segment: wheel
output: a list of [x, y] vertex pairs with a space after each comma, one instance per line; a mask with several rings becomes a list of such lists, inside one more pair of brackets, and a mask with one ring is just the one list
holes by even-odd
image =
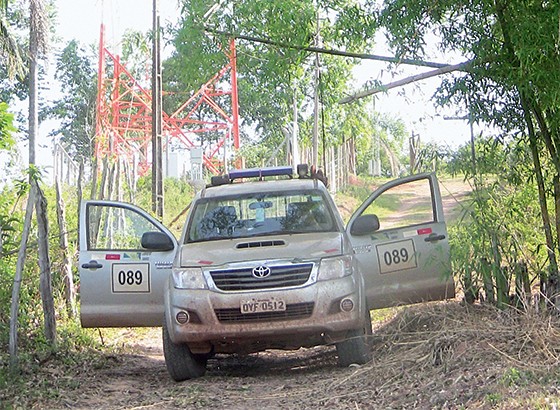
[[336, 347], [338, 355], [338, 362], [341, 367], [346, 367], [352, 364], [364, 364], [368, 362], [372, 359], [372, 330], [371, 319], [369, 310], [367, 310], [363, 327], [349, 331], [345, 340], [336, 344]]
[[206, 371], [206, 364], [208, 359], [208, 355], [201, 355], [193, 354], [186, 344], [176, 344], [171, 341], [166, 321], [164, 318], [162, 333], [164, 356], [167, 370], [172, 379], [177, 382], [195, 378], [202, 377]]

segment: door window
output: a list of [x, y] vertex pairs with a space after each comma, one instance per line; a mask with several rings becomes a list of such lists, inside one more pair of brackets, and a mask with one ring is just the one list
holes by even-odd
[[373, 214], [378, 216], [380, 224], [380, 230], [395, 229], [408, 226], [434, 222], [435, 218], [432, 200], [432, 191], [429, 179], [426, 178], [393, 187], [383, 192], [366, 208], [362, 214]]
[[87, 238], [88, 250], [142, 250], [141, 241], [142, 236], [145, 232], [154, 231], [161, 231], [158, 227], [141, 215], [133, 210], [119, 206], [93, 205], [89, 205], [87, 210], [88, 214]]

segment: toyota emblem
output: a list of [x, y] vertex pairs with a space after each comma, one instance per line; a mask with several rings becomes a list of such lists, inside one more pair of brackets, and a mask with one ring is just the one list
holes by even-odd
[[270, 268], [266, 266], [262, 266], [263, 265], [253, 268], [252, 273], [252, 275], [256, 278], [264, 278], [269, 276], [271, 272]]

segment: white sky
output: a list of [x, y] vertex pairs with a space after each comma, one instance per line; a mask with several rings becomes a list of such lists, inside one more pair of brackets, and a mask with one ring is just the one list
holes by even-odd
[[[103, 18], [106, 29], [106, 44], [115, 54], [119, 54], [118, 45], [123, 33], [128, 29], [143, 31], [151, 30], [152, 24], [152, 10], [153, 0], [57, 0], [58, 18], [57, 35], [63, 38], [63, 44], [74, 38], [85, 44], [97, 44], [99, 40], [100, 24]], [[455, 148], [471, 139], [467, 121], [454, 121], [444, 120], [443, 115], [453, 116], [457, 114], [451, 110], [445, 112], [437, 113], [432, 102], [429, 100], [440, 80], [437, 78], [391, 90], [386, 93], [377, 94], [375, 107], [378, 112], [387, 113], [404, 121], [409, 133], [419, 134], [423, 142], [435, 142], [448, 145]], [[371, 61], [365, 61], [356, 71], [356, 88], [366, 80], [376, 79], [385, 84], [419, 71], [415, 68], [407, 69], [405, 73], [393, 78], [388, 71], [386, 63]], [[163, 26], [166, 21], [173, 21], [179, 12], [176, 0], [158, 0]], [[38, 164], [51, 166], [48, 147], [38, 146]], [[382, 46], [370, 52], [375, 54], [390, 55], [383, 47], [383, 41], [377, 41]], [[46, 135], [50, 131], [48, 123], [41, 125], [40, 134]], [[460, 61], [442, 61], [436, 58], [436, 61], [454, 64]], [[48, 139], [39, 137], [43, 142]], [[479, 131], [475, 124], [475, 132]]]

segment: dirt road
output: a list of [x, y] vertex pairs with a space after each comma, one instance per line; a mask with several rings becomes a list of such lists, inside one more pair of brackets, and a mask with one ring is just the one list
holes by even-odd
[[469, 306], [454, 301], [414, 306], [393, 311], [385, 321], [378, 322], [373, 337], [374, 360], [362, 367], [337, 368], [335, 349], [327, 346], [290, 352], [272, 351], [245, 357], [223, 356], [210, 360], [207, 374], [199, 379], [176, 383], [168, 377], [163, 359], [159, 329], [141, 330], [121, 330], [115, 340], [124, 347], [123, 353], [97, 355], [94, 362], [77, 363], [71, 370], [72, 374], [61, 374], [59, 370], [43, 368], [36, 380], [51, 376], [51, 384], [57, 386], [56, 393], [40, 402], [27, 402], [22, 408], [59, 409], [313, 409], [321, 408], [334, 409], [557, 409], [560, 403], [559, 370], [560, 358], [556, 352], [560, 342], [559, 319], [501, 311], [481, 306]]
[[175, 383], [168, 377], [162, 352], [160, 329], [141, 330], [142, 336], [133, 330], [124, 330], [122, 335], [127, 353], [107, 357], [103, 367], [80, 377], [80, 397], [70, 394], [62, 404], [72, 408], [120, 409], [125, 408], [133, 409], [148, 408], [158, 409], [185, 408], [221, 408], [236, 409], [259, 408], [276, 408], [289, 409], [312, 408], [322, 403], [327, 404], [333, 400], [327, 390], [355, 372], [356, 368], [340, 369], [337, 365], [335, 347], [321, 347], [293, 352], [273, 351], [241, 357], [235, 356], [220, 356], [210, 360], [206, 376], [198, 380]]

